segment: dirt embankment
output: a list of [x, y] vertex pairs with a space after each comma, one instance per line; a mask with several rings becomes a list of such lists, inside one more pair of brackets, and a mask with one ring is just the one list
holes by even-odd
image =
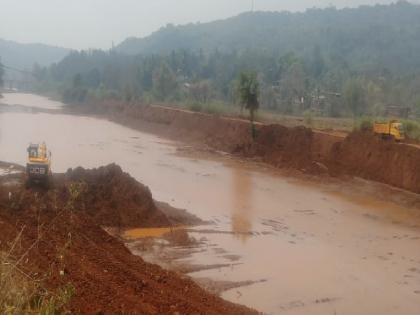
[[331, 169], [331, 173], [344, 173], [384, 183], [420, 194], [420, 149], [413, 146], [386, 141], [369, 133], [360, 133], [352, 133], [341, 142], [334, 145], [329, 156], [329, 165]]
[[[11, 261], [16, 262], [20, 272], [32, 281], [37, 281], [47, 290], [55, 291], [71, 285], [75, 290], [68, 307], [73, 314], [252, 314], [251, 310], [225, 301], [206, 292], [189, 279], [151, 264], [146, 263], [139, 257], [132, 255], [122, 242], [102, 230], [101, 225], [125, 227], [138, 226], [161, 226], [169, 224], [169, 219], [154, 203], [149, 190], [121, 171], [118, 166], [111, 165], [95, 170], [77, 169], [55, 178], [53, 188], [47, 191], [37, 188], [25, 189], [21, 174], [13, 174], [0, 177], [0, 252], [10, 252]], [[15, 245], [11, 251], [11, 244]]]
[[129, 105], [112, 102], [106, 102], [99, 104], [91, 105], [75, 109], [79, 112], [102, 115], [112, 120], [140, 130], [159, 134], [177, 140], [191, 141], [197, 144], [247, 157], [259, 159], [277, 167], [297, 169], [314, 174], [346, 175], [355, 176], [388, 184], [414, 192], [420, 192], [420, 174], [416, 171], [419, 167], [420, 149], [409, 145], [387, 142], [368, 133], [353, 133], [345, 138], [331, 134], [320, 132], [315, 132], [310, 129], [303, 127], [290, 128], [279, 125], [257, 125], [257, 136], [255, 140], [251, 139], [249, 122], [240, 119], [228, 118], [159, 106], [151, 106]]

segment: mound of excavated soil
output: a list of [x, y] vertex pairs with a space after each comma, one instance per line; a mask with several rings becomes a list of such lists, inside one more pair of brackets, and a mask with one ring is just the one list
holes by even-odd
[[75, 314], [249, 314], [254, 312], [244, 307], [234, 305], [204, 291], [189, 279], [144, 262], [140, 257], [132, 255], [122, 243], [105, 232], [100, 226], [118, 222], [131, 226], [137, 224], [129, 221], [153, 225], [159, 225], [167, 219], [154, 205], [149, 191], [120, 170], [116, 165], [90, 171], [78, 169], [69, 172], [56, 180], [56, 186], [48, 191], [40, 189], [25, 189], [22, 182], [12, 185], [21, 175], [0, 176], [0, 251], [9, 251], [12, 243], [20, 235], [11, 253], [11, 257], [18, 262], [19, 270], [31, 280], [41, 281], [43, 287], [54, 291], [71, 285], [75, 289], [68, 308]]
[[59, 180], [55, 185], [66, 194], [65, 199], [74, 199], [75, 208], [80, 211], [84, 211], [90, 216], [99, 224], [104, 226], [121, 227], [134, 227], [169, 226], [170, 223], [166, 216], [157, 208], [153, 200], [150, 190], [145, 186], [138, 182], [128, 174], [123, 172], [119, 166], [114, 164], [109, 166], [91, 170], [86, 170], [82, 168], [70, 169], [64, 176], [64, 182]]

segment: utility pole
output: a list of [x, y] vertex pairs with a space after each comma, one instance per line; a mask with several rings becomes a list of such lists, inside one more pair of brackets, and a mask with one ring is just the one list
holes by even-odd
[[254, 12], [255, 2], [255, 0], [252, 0], [252, 12]]

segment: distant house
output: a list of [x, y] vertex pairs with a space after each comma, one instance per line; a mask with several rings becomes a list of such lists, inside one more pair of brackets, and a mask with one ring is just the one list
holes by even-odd
[[409, 107], [399, 106], [387, 106], [384, 111], [384, 116], [390, 117], [407, 118], [410, 114], [411, 110]]

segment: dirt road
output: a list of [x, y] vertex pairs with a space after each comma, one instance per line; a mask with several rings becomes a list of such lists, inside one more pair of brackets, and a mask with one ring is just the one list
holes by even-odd
[[[150, 187], [156, 199], [167, 202], [174, 206], [186, 209], [204, 219], [213, 221], [213, 225], [193, 228], [188, 234], [202, 242], [201, 246], [185, 260], [192, 264], [220, 266], [212, 269], [191, 273], [193, 277], [201, 278], [206, 277], [216, 280], [249, 281], [257, 283], [223, 292], [222, 296], [229, 300], [254, 307], [261, 311], [274, 314], [418, 314], [420, 307], [420, 226], [419, 210], [420, 198], [416, 195], [360, 180], [353, 180], [346, 184], [339, 180], [286, 176], [283, 172], [266, 165], [196, 150], [186, 145], [143, 133], [103, 120], [78, 116], [17, 113], [1, 113], [0, 118], [0, 159], [22, 163], [25, 158], [24, 149], [29, 141], [46, 140], [52, 150], [54, 171], [62, 171], [78, 165], [89, 167], [116, 162], [126, 171]], [[27, 96], [27, 104], [36, 105], [35, 100]]]

